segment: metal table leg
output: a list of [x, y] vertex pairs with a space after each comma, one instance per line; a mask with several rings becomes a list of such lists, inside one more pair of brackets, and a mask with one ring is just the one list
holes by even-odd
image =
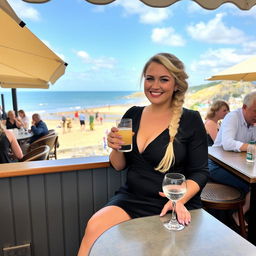
[[252, 183], [251, 186], [250, 204], [249, 216], [248, 225], [248, 239], [252, 244], [256, 245], [256, 183]]

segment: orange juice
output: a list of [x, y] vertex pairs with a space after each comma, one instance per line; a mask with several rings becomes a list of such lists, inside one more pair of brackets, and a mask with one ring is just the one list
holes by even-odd
[[128, 152], [132, 150], [132, 129], [130, 128], [119, 128], [118, 134], [122, 137], [122, 140], [124, 143], [119, 151], [124, 152]]

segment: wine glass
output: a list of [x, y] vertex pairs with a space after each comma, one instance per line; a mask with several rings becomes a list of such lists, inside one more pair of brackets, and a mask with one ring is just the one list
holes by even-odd
[[163, 191], [167, 198], [172, 201], [172, 213], [171, 220], [163, 225], [169, 230], [174, 230], [176, 231], [181, 230], [185, 227], [177, 221], [176, 214], [176, 202], [184, 196], [187, 190], [186, 185], [186, 181], [185, 176], [179, 173], [167, 173], [164, 178], [162, 185]]

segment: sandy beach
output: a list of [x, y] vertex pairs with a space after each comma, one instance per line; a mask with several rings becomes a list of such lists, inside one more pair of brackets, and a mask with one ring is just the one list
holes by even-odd
[[[55, 129], [58, 134], [59, 138], [58, 159], [76, 157], [90, 156], [101, 155], [108, 155], [110, 151], [106, 146], [106, 137], [108, 132], [110, 131], [111, 127], [115, 126], [115, 120], [122, 117], [123, 115], [132, 105], [125, 104], [127, 105], [109, 106], [99, 107], [91, 109], [86, 109], [82, 110], [86, 115], [85, 128], [81, 128], [80, 123], [78, 119], [74, 117], [74, 111], [70, 112], [63, 112], [55, 113], [55, 118], [49, 119], [43, 119], [46, 123], [49, 129]], [[94, 116], [97, 111], [103, 118], [102, 124], [100, 121], [94, 120], [94, 130], [90, 131], [88, 114], [93, 112]], [[62, 126], [61, 116], [71, 117], [72, 123], [72, 128], [68, 129], [65, 125], [65, 130]], [[104, 143], [104, 136], [105, 138], [105, 146]]]

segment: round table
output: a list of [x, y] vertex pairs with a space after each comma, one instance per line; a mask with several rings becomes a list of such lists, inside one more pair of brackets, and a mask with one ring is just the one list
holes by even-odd
[[89, 256], [144, 256], [192, 256], [205, 255], [209, 256], [232, 255], [237, 255], [256, 256], [256, 247], [251, 244], [246, 240], [203, 210], [191, 210], [192, 222], [181, 231], [169, 231], [162, 224], [170, 219], [170, 215], [163, 217], [155, 216], [133, 219], [117, 225], [104, 232], [95, 242], [92, 247]]

